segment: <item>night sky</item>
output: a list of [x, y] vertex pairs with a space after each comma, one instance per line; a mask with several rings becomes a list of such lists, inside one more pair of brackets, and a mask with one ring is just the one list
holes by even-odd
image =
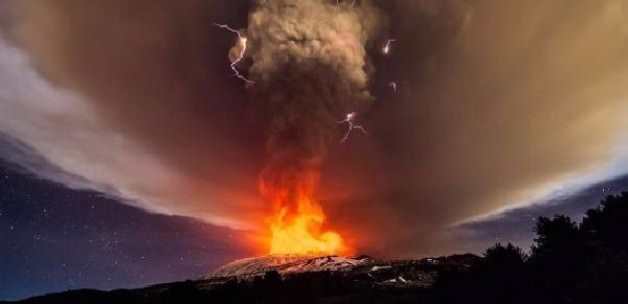
[[245, 256], [247, 251], [231, 239], [238, 235], [230, 230], [209, 225], [187, 218], [149, 214], [136, 208], [126, 206], [101, 194], [89, 191], [78, 191], [23, 173], [5, 162], [0, 162], [0, 275], [0, 299], [18, 299], [50, 292], [81, 288], [91, 288], [104, 289], [141, 287], [149, 284], [197, 278], [218, 266], [236, 258]]
[[454, 228], [454, 233], [459, 236], [458, 241], [466, 245], [459, 249], [477, 252], [479, 248], [487, 248], [498, 242], [504, 243], [511, 242], [526, 250], [530, 248], [535, 234], [534, 229], [536, 221], [540, 216], [549, 217], [557, 215], [566, 215], [577, 221], [581, 220], [587, 210], [598, 207], [600, 202], [609, 195], [614, 195], [628, 190], [628, 176], [621, 176], [608, 181], [595, 183], [577, 191], [562, 195], [558, 195], [550, 199], [540, 201], [533, 205], [514, 209], [490, 218], [475, 222], [465, 223]]
[[[189, 218], [157, 215], [127, 206], [96, 192], [71, 190], [64, 186], [37, 178], [5, 162], [0, 162], [0, 232], [2, 260], [0, 264], [0, 300], [19, 299], [42, 294], [80, 288], [110, 289], [140, 287], [151, 284], [198, 278], [216, 267], [234, 259], [250, 255], [250, 251], [235, 240], [239, 235], [234, 231], [209, 225]], [[535, 217], [563, 214], [579, 219], [588, 208], [596, 207], [600, 200], [607, 195], [628, 189], [628, 176], [607, 182], [597, 184], [576, 193], [534, 206], [510, 211], [496, 218], [456, 227], [456, 240], [470, 251], [477, 253], [483, 248], [497, 242], [512, 242], [526, 249], [532, 242]]]

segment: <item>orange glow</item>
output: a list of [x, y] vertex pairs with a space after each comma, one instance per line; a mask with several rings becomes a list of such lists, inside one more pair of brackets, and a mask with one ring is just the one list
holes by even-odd
[[320, 204], [313, 198], [313, 194], [317, 179], [315, 174], [306, 174], [297, 181], [279, 186], [277, 185], [270, 186], [262, 181], [260, 189], [263, 195], [273, 203], [274, 214], [268, 219], [270, 232], [269, 249], [269, 254], [314, 255], [338, 255], [348, 252], [345, 242], [337, 231], [323, 229], [326, 220], [326, 216]]

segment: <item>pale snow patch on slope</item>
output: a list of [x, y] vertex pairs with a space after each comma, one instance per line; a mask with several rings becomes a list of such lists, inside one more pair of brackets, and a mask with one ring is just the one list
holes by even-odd
[[269, 271], [276, 271], [283, 275], [295, 273], [329, 271], [348, 271], [358, 266], [365, 265], [372, 260], [368, 258], [353, 258], [334, 256], [320, 256], [316, 257], [312, 256], [276, 255], [270, 255], [261, 257], [247, 258], [234, 261], [219, 268], [207, 276], [207, 278], [228, 277], [243, 277], [260, 276]]

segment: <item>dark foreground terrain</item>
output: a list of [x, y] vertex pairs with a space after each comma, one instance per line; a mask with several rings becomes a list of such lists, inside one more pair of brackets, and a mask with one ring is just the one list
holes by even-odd
[[[271, 270], [246, 276], [239, 273], [232, 276], [210, 276], [202, 280], [158, 285], [136, 290], [118, 290], [107, 292], [91, 290], [79, 290], [37, 297], [18, 302], [27, 304], [78, 303], [327, 303], [578, 303], [628, 303], [628, 204], [628, 192], [618, 196], [611, 196], [604, 200], [599, 208], [589, 210], [580, 224], [565, 216], [538, 219], [536, 226], [537, 237], [529, 255], [515, 246], [498, 244], [486, 250], [483, 256], [461, 255], [431, 259], [386, 261], [362, 257], [347, 260], [333, 257], [325, 257], [308, 260], [296, 266], [307, 271]], [[350, 267], [333, 268], [344, 263], [356, 263]], [[308, 267], [313, 263], [319, 268]], [[325, 267], [326, 263], [335, 267]]]

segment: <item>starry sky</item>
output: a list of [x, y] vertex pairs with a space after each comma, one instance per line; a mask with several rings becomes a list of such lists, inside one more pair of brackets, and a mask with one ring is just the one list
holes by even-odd
[[210, 225], [188, 218], [149, 214], [136, 208], [126, 206], [97, 192], [71, 190], [64, 186], [38, 178], [4, 162], [0, 162], [0, 256], [0, 300], [17, 299], [57, 291], [81, 288], [107, 289], [140, 287], [156, 283], [198, 278], [212, 269], [229, 261], [247, 255], [247, 249], [230, 239], [238, 237], [238, 233], [231, 230]]

